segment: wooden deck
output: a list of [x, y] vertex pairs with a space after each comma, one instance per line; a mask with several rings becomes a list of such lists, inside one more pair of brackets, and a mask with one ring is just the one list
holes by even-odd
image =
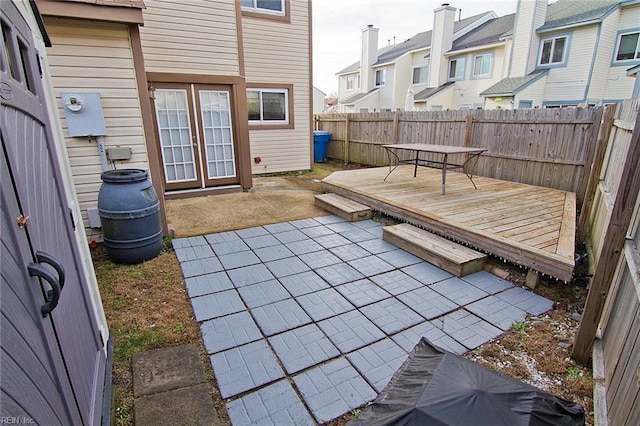
[[373, 209], [500, 257], [512, 262], [565, 281], [571, 280], [574, 264], [575, 227], [576, 223], [576, 197], [574, 193], [483, 177], [473, 177], [477, 190], [463, 173], [447, 171], [446, 195], [441, 195], [441, 171], [428, 168], [419, 168], [417, 177], [413, 178], [413, 167], [408, 165], [400, 166], [383, 182], [389, 167], [372, 168], [334, 172], [322, 181], [322, 186], [325, 191], [339, 194], [369, 206]]

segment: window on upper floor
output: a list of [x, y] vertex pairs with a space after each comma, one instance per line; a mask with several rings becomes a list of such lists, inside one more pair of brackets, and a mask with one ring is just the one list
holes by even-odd
[[460, 80], [464, 79], [465, 73], [465, 68], [466, 58], [462, 57], [450, 59], [449, 63], [448, 76], [448, 80]]
[[284, 14], [285, 10], [284, 0], [240, 0], [241, 6], [245, 10], [261, 12], [273, 13]]
[[278, 88], [248, 88], [247, 93], [248, 117], [250, 125], [267, 125], [290, 124], [290, 109], [289, 90]]
[[348, 75], [346, 78], [346, 90], [351, 90], [358, 89], [360, 86], [360, 78], [359, 74], [351, 74], [353, 75]]
[[386, 81], [386, 70], [384, 69], [378, 69], [380, 70], [376, 70], [375, 79], [375, 86], [378, 87], [384, 86]]
[[427, 83], [428, 79], [428, 66], [420, 66], [422, 67], [417, 67], [413, 68], [413, 73], [412, 84], [423, 84]]
[[640, 32], [636, 31], [636, 32], [619, 33], [615, 54], [615, 61], [624, 61], [640, 59]]
[[485, 53], [473, 56], [473, 61], [472, 78], [485, 78], [491, 76], [492, 68], [492, 60], [493, 56], [492, 53]]
[[559, 36], [543, 39], [539, 58], [538, 65], [543, 66], [559, 65], [564, 63], [566, 59], [566, 53], [568, 46], [568, 38], [567, 34], [562, 36]]

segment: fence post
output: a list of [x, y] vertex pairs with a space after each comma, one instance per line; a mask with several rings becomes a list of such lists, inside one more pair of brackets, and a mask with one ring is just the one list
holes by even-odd
[[591, 210], [603, 164], [604, 158], [606, 152], [616, 113], [617, 107], [610, 106], [605, 109], [604, 119], [600, 127], [597, 138], [594, 144], [593, 153], [583, 167], [586, 182], [584, 190], [577, 230], [577, 234], [580, 241], [584, 241], [586, 232], [587, 223]]
[[344, 150], [344, 163], [345, 165], [349, 163], [349, 146], [350, 124], [350, 113], [346, 113], [345, 124], [345, 129]]
[[392, 144], [396, 144], [398, 143], [399, 123], [399, 114], [400, 114], [397, 110], [394, 115], [393, 127], [392, 132], [393, 132], [392, 137]]
[[607, 227], [601, 254], [596, 267], [574, 343], [572, 357], [581, 363], [585, 363], [589, 360], [591, 351], [595, 338], [596, 330], [602, 314], [604, 305], [610, 289], [622, 250], [640, 187], [640, 169], [638, 165], [640, 161], [640, 115], [637, 115], [634, 129], [632, 134], [630, 147], [623, 167], [619, 186], [611, 213], [611, 218]]

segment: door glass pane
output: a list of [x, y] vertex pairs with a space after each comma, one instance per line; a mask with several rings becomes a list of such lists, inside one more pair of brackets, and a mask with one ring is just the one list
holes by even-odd
[[[207, 173], [208, 178], [213, 179], [227, 177], [236, 177], [235, 164], [233, 150], [233, 146], [229, 97], [228, 92], [223, 91], [199, 90], [203, 128], [204, 126], [204, 139], [206, 157]], [[230, 163], [232, 167], [225, 167], [225, 163]], [[229, 135], [225, 138], [223, 135]]]
[[195, 164], [194, 160], [191, 129], [189, 123], [189, 111], [187, 105], [187, 94], [186, 90], [162, 89], [157, 89], [155, 105], [161, 146], [163, 146], [162, 154], [165, 173], [167, 183], [195, 180]]

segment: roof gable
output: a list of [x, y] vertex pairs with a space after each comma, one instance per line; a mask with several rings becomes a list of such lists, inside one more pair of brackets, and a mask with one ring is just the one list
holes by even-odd
[[601, 20], [614, 8], [621, 2], [618, 0], [560, 0], [548, 6], [547, 10], [545, 23], [541, 27], [536, 30], [539, 32], [569, 26], [588, 23]]
[[505, 16], [493, 19], [481, 25], [453, 42], [452, 50], [460, 50], [472, 47], [495, 43], [501, 41], [502, 38], [511, 33], [515, 19], [515, 14], [505, 15]]

